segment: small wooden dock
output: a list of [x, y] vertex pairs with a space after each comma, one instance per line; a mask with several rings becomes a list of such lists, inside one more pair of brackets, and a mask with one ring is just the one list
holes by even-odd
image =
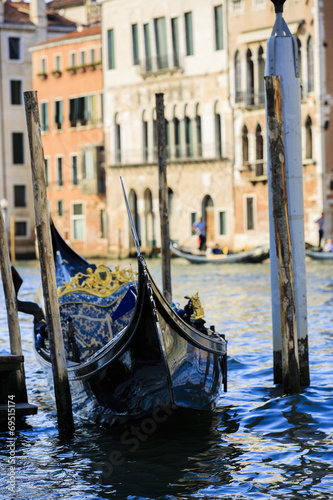
[[[16, 355], [0, 352], [0, 370], [1, 374], [0, 395], [0, 422], [7, 421], [10, 414], [15, 415], [15, 419], [23, 417], [27, 415], [32, 415], [37, 414], [38, 408], [36, 405], [28, 403], [25, 384], [24, 369], [24, 355]], [[15, 411], [8, 412], [9, 408], [14, 408]]]

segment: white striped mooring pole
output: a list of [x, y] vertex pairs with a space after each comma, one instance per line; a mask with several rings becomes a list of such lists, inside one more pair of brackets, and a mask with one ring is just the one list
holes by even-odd
[[265, 76], [267, 130], [270, 245], [271, 290], [272, 306], [274, 384], [283, 383], [285, 393], [299, 392], [301, 384], [306, 386], [310, 384], [308, 353], [306, 278], [305, 257], [303, 186], [301, 132], [301, 89], [300, 85], [297, 40], [290, 32], [282, 14], [285, 0], [271, 0], [275, 7], [276, 19], [271, 36], [267, 42], [267, 50]]

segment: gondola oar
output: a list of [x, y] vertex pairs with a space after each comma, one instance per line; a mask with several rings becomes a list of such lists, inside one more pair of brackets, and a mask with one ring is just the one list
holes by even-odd
[[128, 216], [130, 221], [131, 229], [138, 256], [139, 258], [141, 255], [141, 250], [139, 240], [134, 223], [133, 219], [128, 200], [124, 186], [123, 181], [121, 176], [120, 178], [121, 182], [125, 200]]

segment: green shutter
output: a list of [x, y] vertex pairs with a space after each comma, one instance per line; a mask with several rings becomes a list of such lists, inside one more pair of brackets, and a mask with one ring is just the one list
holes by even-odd
[[108, 39], [108, 69], [115, 69], [115, 60], [114, 41], [114, 31], [113, 29], [109, 29], [107, 33]]

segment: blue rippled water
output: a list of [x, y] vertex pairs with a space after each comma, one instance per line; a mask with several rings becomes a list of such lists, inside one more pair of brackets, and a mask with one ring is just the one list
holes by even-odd
[[[211, 415], [171, 415], [166, 422], [153, 428], [143, 421], [117, 430], [104, 429], [75, 419], [76, 433], [72, 440], [59, 438], [56, 425], [55, 402], [32, 352], [31, 319], [20, 315], [29, 401], [38, 405], [38, 415], [27, 418], [25, 428], [16, 431], [15, 495], [9, 491], [8, 436], [5, 432], [0, 433], [0, 499], [34, 500], [77, 499], [157, 500], [218, 499], [333, 499], [333, 368], [332, 364], [333, 340], [333, 264], [308, 261], [307, 268], [309, 348], [311, 385], [299, 394], [286, 397], [273, 383], [270, 286], [269, 265], [193, 266], [180, 259], [172, 261], [173, 298], [183, 303], [183, 296], [198, 290], [209, 323], [215, 324], [218, 330], [225, 333], [228, 340], [228, 393], [222, 393], [217, 410]], [[19, 264], [18, 270], [25, 280], [20, 297], [31, 301], [39, 285], [39, 269], [36, 263]], [[1, 289], [0, 350], [9, 346], [3, 295]], [[160, 261], [148, 261], [153, 277], [160, 283]]]

